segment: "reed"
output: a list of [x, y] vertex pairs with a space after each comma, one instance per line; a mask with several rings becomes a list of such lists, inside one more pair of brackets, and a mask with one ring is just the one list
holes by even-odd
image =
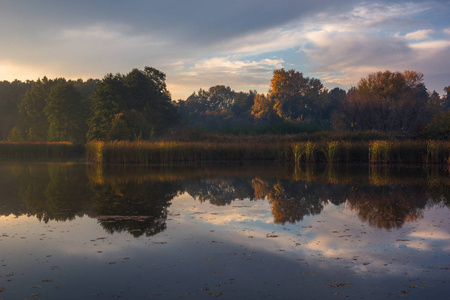
[[438, 163], [440, 162], [441, 146], [442, 143], [439, 141], [435, 141], [431, 140], [427, 142], [427, 150], [426, 159], [425, 159], [428, 164], [433, 164]]
[[88, 161], [100, 163], [119, 163], [146, 164], [157, 163], [162, 164], [181, 163], [194, 163], [204, 161], [234, 161], [271, 160], [293, 162], [297, 165], [303, 163], [325, 162], [330, 163], [365, 163], [376, 164], [383, 163], [446, 164], [450, 164], [450, 142], [436, 141], [374, 141], [370, 142], [362, 141], [355, 142], [343, 141], [315, 142], [310, 141], [300, 142], [285, 140], [268, 142], [255, 139], [256, 140], [208, 141], [187, 142], [171, 141], [138, 141], [134, 142], [124, 141], [100, 142], [96, 141], [90, 142], [86, 145], [86, 157]]
[[393, 163], [402, 163], [415, 164], [424, 163], [424, 155], [426, 152], [426, 143], [423, 141], [394, 141], [390, 143], [389, 156], [390, 154], [389, 160]]
[[71, 159], [83, 157], [84, 150], [83, 147], [69, 142], [0, 142], [0, 159], [30, 159], [34, 160], [45, 159]]
[[369, 145], [369, 162], [372, 163], [388, 163], [390, 159], [389, 153], [390, 147], [390, 143], [387, 141], [371, 141]]
[[100, 163], [136, 163], [140, 164], [157, 163], [167, 164], [181, 162], [219, 161], [260, 160], [290, 160], [289, 145], [270, 143], [248, 142], [244, 143], [234, 142], [227, 143], [213, 142], [181, 142], [167, 141], [149, 142], [141, 141], [135, 142], [123, 141], [101, 142], [93, 141], [86, 144], [86, 156], [88, 161]]
[[295, 164], [299, 164], [302, 161], [309, 163], [317, 161], [316, 160], [316, 155], [318, 148], [316, 143], [308, 141], [309, 142], [298, 143], [294, 144], [292, 148]]

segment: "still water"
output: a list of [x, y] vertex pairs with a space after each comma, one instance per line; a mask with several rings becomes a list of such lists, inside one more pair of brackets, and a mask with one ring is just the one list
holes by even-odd
[[214, 299], [338, 299], [342, 298], [363, 299], [397, 298], [418, 299], [448, 299], [450, 292], [450, 180], [448, 170], [413, 168], [371, 168], [367, 166], [326, 167], [312, 166], [297, 168], [280, 165], [224, 165], [155, 167], [143, 166], [101, 166], [81, 164], [41, 163], [1, 163], [0, 168], [0, 299]]

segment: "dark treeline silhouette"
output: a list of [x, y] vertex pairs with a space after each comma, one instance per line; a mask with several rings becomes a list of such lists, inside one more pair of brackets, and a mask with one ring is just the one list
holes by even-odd
[[169, 208], [174, 197], [186, 193], [196, 200], [218, 206], [226, 206], [245, 199], [253, 201], [269, 201], [275, 224], [295, 223], [301, 221], [307, 216], [318, 215], [328, 205], [345, 205], [354, 210], [362, 221], [379, 228], [401, 228], [405, 222], [422, 218], [424, 209], [436, 205], [450, 206], [450, 191], [447, 178], [434, 169], [430, 171], [407, 169], [399, 173], [386, 168], [351, 170], [347, 168], [300, 168], [269, 169], [237, 166], [187, 170], [173, 168], [157, 169], [109, 167], [75, 164], [4, 164], [0, 169], [0, 215], [23, 215], [34, 216], [43, 222], [71, 220], [85, 215], [97, 219], [99, 224], [109, 233], [126, 231], [136, 237], [144, 235], [151, 236], [165, 230]]
[[143, 70], [134, 69], [127, 74], [108, 74], [101, 80], [95, 79], [71, 81], [63, 78], [51, 79], [44, 77], [35, 81], [0, 81], [0, 140], [19, 141], [69, 141], [81, 144], [91, 140], [145, 140], [160, 136], [168, 136], [173, 139], [190, 139], [203, 132], [217, 132], [247, 134], [291, 134], [327, 130], [358, 132], [382, 132], [396, 136], [401, 135], [414, 138], [450, 139], [450, 86], [445, 88], [442, 96], [435, 91], [428, 91], [423, 80], [423, 74], [414, 71], [396, 72], [386, 71], [369, 74], [348, 91], [337, 88], [328, 91], [319, 79], [306, 77], [298, 71], [280, 69], [274, 71], [268, 94], [259, 94], [255, 91], [237, 92], [224, 85], [211, 86], [208, 90], [201, 89], [184, 99], [173, 101], [165, 83], [165, 73], [146, 66]]

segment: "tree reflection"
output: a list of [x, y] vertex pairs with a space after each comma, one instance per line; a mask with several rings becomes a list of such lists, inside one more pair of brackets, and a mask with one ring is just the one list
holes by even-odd
[[231, 180], [227, 179], [209, 178], [204, 180], [188, 181], [184, 183], [184, 191], [188, 193], [192, 197], [202, 202], [208, 202], [211, 204], [218, 206], [230, 205], [233, 201], [246, 199], [255, 200], [252, 187], [248, 180], [238, 179]]
[[370, 225], [379, 228], [391, 229], [394, 228], [401, 228], [405, 222], [417, 220], [423, 216], [423, 211], [429, 201], [421, 188], [412, 186], [360, 186], [359, 188], [355, 188], [353, 192], [349, 195], [348, 202], [351, 208], [356, 211], [361, 221], [366, 222]]
[[47, 222], [51, 220], [62, 221], [72, 220], [77, 216], [82, 216], [89, 199], [89, 191], [86, 178], [78, 167], [59, 164], [51, 164], [49, 165], [34, 165], [27, 168], [23, 168], [19, 178], [18, 194], [25, 205], [27, 215], [34, 215], [41, 221]]
[[266, 182], [259, 178], [257, 178], [252, 181], [255, 192], [258, 198], [267, 198], [270, 202], [275, 223], [285, 224], [286, 222], [293, 223], [303, 220], [304, 216], [315, 215], [320, 213], [324, 206], [324, 202], [318, 194], [317, 190], [313, 188], [308, 190], [308, 184], [303, 182], [282, 182], [278, 181], [273, 183]]
[[102, 184], [93, 184], [93, 188], [94, 192], [91, 200], [91, 209], [101, 225], [108, 233], [127, 231], [137, 238], [142, 235], [151, 236], [163, 231], [166, 229], [167, 210], [170, 205], [170, 201], [177, 195], [179, 188], [177, 185], [169, 182], [153, 181], [147, 181], [142, 183], [132, 182], [109, 182]]
[[109, 233], [128, 232], [134, 236], [152, 236], [165, 230], [168, 211], [173, 198], [185, 192], [198, 201], [218, 206], [224, 206], [240, 200], [266, 200], [270, 203], [274, 222], [280, 224], [301, 222], [305, 217], [320, 214], [325, 207], [345, 205], [356, 212], [361, 221], [378, 228], [400, 228], [407, 222], [422, 218], [425, 208], [435, 205], [450, 205], [450, 178], [438, 170], [409, 169], [405, 171], [378, 167], [366, 169], [359, 168], [356, 172], [347, 167], [341, 169], [334, 166], [319, 169], [310, 166], [303, 168], [284, 168], [275, 172], [262, 172], [260, 168], [256, 169], [237, 167], [198, 169], [194, 168], [179, 170], [175, 168], [156, 169], [147, 167], [110, 167], [76, 164], [11, 164], [0, 166], [0, 215], [22, 215], [35, 216], [42, 222], [71, 220], [85, 215], [98, 219], [98, 223]]

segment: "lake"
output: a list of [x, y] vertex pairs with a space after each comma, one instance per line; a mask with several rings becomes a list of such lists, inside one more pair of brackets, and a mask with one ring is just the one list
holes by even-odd
[[72, 163], [52, 163], [2, 162], [0, 169], [0, 299], [279, 299], [372, 299], [404, 297], [408, 299], [448, 299], [450, 291], [450, 176], [447, 169], [417, 167], [321, 166], [293, 166], [261, 163], [248, 164], [185, 166], [106, 166]]

